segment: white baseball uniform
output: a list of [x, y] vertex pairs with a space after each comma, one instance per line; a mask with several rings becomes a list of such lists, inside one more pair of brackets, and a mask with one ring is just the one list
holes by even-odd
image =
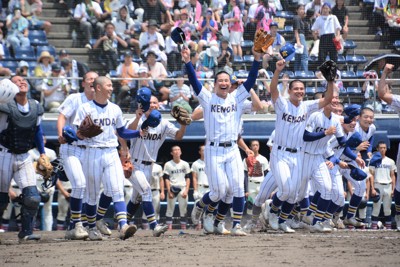
[[85, 146], [82, 164], [84, 174], [85, 174], [87, 185], [86, 189], [87, 193], [87, 203], [90, 205], [96, 205], [99, 199], [100, 187], [100, 183], [103, 183], [105, 196], [112, 197], [114, 202], [124, 202], [124, 175], [121, 162], [117, 150], [118, 142], [118, 138], [116, 134], [116, 129], [126, 126], [123, 118], [121, 109], [113, 103], [108, 101], [107, 106], [101, 106], [92, 101], [90, 101], [79, 107], [74, 122], [75, 126], [79, 126], [86, 116], [90, 115], [94, 123], [100, 126], [103, 131], [100, 135], [82, 140], [82, 144]]
[[312, 112], [318, 110], [319, 104], [319, 100], [302, 101], [297, 107], [288, 100], [279, 95], [274, 105], [277, 118], [275, 124], [275, 138], [270, 160], [271, 170], [278, 186], [277, 196], [279, 200], [294, 204], [301, 185], [302, 164], [304, 156], [304, 145], [303, 136], [307, 121]]
[[[152, 201], [154, 208], [156, 219], [159, 220], [160, 218], [160, 206], [161, 208], [160, 201], [160, 179], [163, 179], [163, 167], [158, 164], [154, 163], [152, 166], [152, 171], [150, 184], [152, 193]], [[147, 219], [147, 218], [144, 213], [142, 219]]]
[[192, 163], [191, 169], [192, 173], [196, 173], [197, 180], [197, 184], [198, 196], [199, 199], [203, 197], [203, 195], [209, 191], [209, 187], [208, 180], [207, 176], [205, 172], [205, 163], [203, 160], [199, 159]]
[[[313, 189], [321, 193], [321, 198], [327, 200], [331, 200], [332, 181], [330, 175], [324, 156], [328, 142], [332, 136], [331, 134], [320, 139], [309, 142], [305, 142], [304, 151], [305, 152], [303, 164], [302, 184], [298, 200], [299, 201], [307, 197], [307, 184], [312, 178], [313, 182]], [[338, 115], [332, 113], [329, 119], [323, 111], [312, 113], [308, 120], [305, 130], [311, 133], [323, 132], [332, 126], [336, 128], [336, 133], [333, 135], [337, 138], [340, 138], [344, 136], [343, 130]]]
[[[131, 139], [130, 151], [132, 164], [134, 165], [134, 170], [129, 180], [130, 180], [133, 186], [133, 191], [131, 200], [134, 204], [138, 203], [138, 196], [141, 195], [143, 201], [152, 202], [152, 192], [150, 184], [152, 173], [152, 164], [156, 161], [159, 149], [167, 137], [174, 139], [179, 129], [170, 122], [164, 119], [162, 119], [159, 125], [154, 128], [149, 127], [147, 135], [143, 137], [139, 137], [135, 139]], [[140, 119], [138, 125], [138, 130], [147, 117], [144, 114]], [[133, 119], [129, 124], [134, 120]]]
[[[391, 107], [393, 107], [398, 113], [400, 117], [400, 95], [392, 95], [392, 100]], [[397, 158], [396, 160], [397, 170], [400, 170], [400, 144], [399, 142]], [[397, 174], [396, 185], [395, 189], [399, 192], [400, 192], [400, 171], [398, 171]]]
[[[63, 165], [64, 170], [71, 184], [71, 197], [79, 199], [83, 199], [86, 186], [86, 182], [84, 174], [82, 169], [83, 155], [84, 149], [82, 148], [83, 142], [81, 139], [72, 143], [71, 145], [67, 144], [60, 144], [60, 155], [61, 161]], [[76, 93], [68, 96], [62, 104], [58, 109], [59, 113], [63, 114], [66, 119], [65, 125], [68, 125], [74, 128], [73, 121], [77, 112], [78, 108], [88, 101], [87, 96], [83, 93]]]
[[186, 180], [191, 178], [189, 175], [191, 172], [189, 164], [185, 161], [181, 160], [177, 163], [172, 160], [167, 162], [164, 166], [164, 178], [170, 180], [170, 191], [174, 193], [174, 197], [172, 198], [167, 197], [167, 206], [166, 217], [170, 219], [173, 215], [174, 210], [177, 199], [179, 204], [180, 217], [183, 218], [186, 216], [188, 200], [188, 192], [186, 192], [186, 197], [183, 199], [182, 195], [186, 190]]

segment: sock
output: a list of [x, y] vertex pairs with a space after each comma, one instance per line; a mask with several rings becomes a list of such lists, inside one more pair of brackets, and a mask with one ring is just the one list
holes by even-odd
[[218, 226], [219, 223], [224, 220], [225, 217], [230, 208], [231, 204], [226, 203], [222, 201], [220, 201], [218, 207], [217, 215], [216, 216], [214, 222], [214, 226]]
[[392, 223], [391, 219], [392, 221], [390, 214], [389, 216], [385, 216], [385, 228], [388, 229], [392, 229]]
[[378, 223], [378, 219], [379, 221], [378, 217], [374, 216], [371, 216], [371, 229], [376, 230], [378, 229], [377, 225]]
[[277, 197], [277, 194], [275, 194], [272, 199], [271, 206], [270, 205], [271, 209], [271, 212], [277, 214], [279, 212], [279, 208], [281, 207], [283, 202]]
[[394, 195], [395, 205], [396, 215], [400, 215], [400, 192], [395, 189], [394, 191]]
[[348, 209], [346, 217], [349, 219], [355, 216], [356, 211], [362, 199], [362, 197], [358, 196], [354, 194], [353, 194], [350, 200]]
[[2, 223], [0, 229], [2, 229], [6, 232], [8, 231], [9, 227], [9, 220], [3, 219], [2, 218]]
[[168, 228], [172, 229], [172, 225], [173, 221], [172, 217], [166, 217], [166, 224], [170, 227]]
[[330, 200], [322, 199], [324, 198], [319, 198], [317, 206], [317, 211], [316, 209], [315, 215], [313, 221], [313, 225], [319, 221], [323, 221], [322, 220], [324, 217], [326, 211], [330, 202]]
[[278, 223], [280, 224], [285, 222], [288, 218], [288, 217], [292, 210], [294, 206], [294, 204], [291, 204], [285, 201], [282, 205], [281, 210], [279, 217]]
[[299, 205], [295, 205], [288, 217], [288, 219], [292, 219], [297, 216], [300, 211], [300, 207]]
[[82, 203], [82, 206], [81, 219], [83, 227], [87, 227], [88, 225], [87, 219], [86, 210], [87, 203]]
[[305, 198], [299, 202], [301, 216], [305, 216], [307, 213], [308, 209], [310, 205], [310, 199], [307, 197]]
[[106, 196], [103, 192], [100, 197], [98, 205], [97, 210], [96, 220], [100, 220], [103, 219], [106, 212], [112, 201], [112, 197]]
[[57, 220], [57, 229], [58, 231], [65, 230], [64, 227], [65, 221], [59, 220]]
[[181, 230], [186, 230], [187, 222], [187, 221], [186, 217], [181, 217], [180, 220]]
[[330, 201], [328, 208], [326, 211], [325, 215], [324, 216], [325, 219], [331, 219], [333, 218], [333, 214], [335, 214], [339, 208], [339, 206], [334, 203], [335, 202]]
[[262, 210], [261, 207], [254, 205], [253, 204], [252, 213], [252, 223], [257, 224], [257, 223], [259, 216], [260, 215]]
[[208, 204], [206, 211], [205, 210], [206, 215], [211, 213], [214, 214], [216, 213], [216, 209], [218, 205], [219, 202], [210, 202], [212, 203]]
[[148, 230], [149, 228], [149, 224], [147, 220], [148, 219], [142, 219], [142, 229], [144, 230]]
[[320, 198], [320, 192], [316, 191], [316, 192], [312, 198], [311, 202], [310, 200], [310, 205], [308, 210], [307, 212], [307, 216], [310, 216], [317, 211], [317, 205]]
[[241, 219], [242, 219], [244, 207], [245, 202], [245, 198], [243, 197], [234, 197], [233, 200], [232, 204], [233, 214], [233, 223], [232, 227], [233, 229], [236, 225], [241, 223]]
[[157, 222], [155, 215], [154, 208], [152, 202], [148, 201], [143, 201], [142, 203], [142, 207], [145, 214], [147, 218], [151, 230], [155, 230], [154, 229], [158, 223]]
[[76, 198], [70, 197], [70, 222], [69, 229], [74, 229], [76, 223], [81, 221], [82, 205], [82, 199], [78, 199]]
[[117, 219], [120, 230], [126, 223], [127, 225], [127, 216], [126, 205], [124, 201], [117, 201], [119, 202], [114, 202], [115, 215]]
[[131, 201], [129, 201], [127, 205], [127, 219], [128, 221], [132, 221], [133, 218], [135, 214], [139, 208], [140, 207], [140, 203], [135, 203], [135, 204]]
[[205, 193], [207, 194], [204, 194], [202, 198], [198, 201], [197, 200], [196, 206], [202, 209], [207, 205], [211, 204], [212, 203], [214, 202], [210, 199], [209, 194], [209, 192]]
[[334, 214], [335, 217], [340, 217], [340, 213], [341, 213], [344, 207], [345, 206], [340, 206], [336, 211]]
[[86, 204], [86, 211], [87, 223], [89, 227], [90, 228], [94, 228], [96, 225], [96, 205], [92, 205]]

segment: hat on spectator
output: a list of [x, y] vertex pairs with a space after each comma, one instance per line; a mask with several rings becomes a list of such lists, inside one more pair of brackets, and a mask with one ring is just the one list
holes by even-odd
[[150, 19], [148, 22], [148, 27], [149, 27], [153, 26], [158, 27], [157, 21], [153, 19]]
[[280, 54], [286, 62], [287, 61], [291, 61], [295, 55], [295, 49], [293, 45], [294, 44], [288, 43], [283, 46], [282, 46], [280, 50]]
[[215, 40], [211, 40], [213, 41], [210, 41], [209, 45], [210, 47], [213, 46], [218, 46], [218, 42]]
[[71, 60], [67, 58], [65, 58], [60, 61], [62, 62], [60, 62], [62, 67], [64, 68], [68, 66], [71, 62]]
[[37, 61], [39, 63], [41, 63], [41, 60], [44, 58], [50, 58], [50, 63], [53, 63], [54, 61], [54, 57], [47, 51], [42, 51]]
[[125, 51], [123, 55], [125, 56], [123, 57], [132, 57], [132, 52], [128, 50], [129, 51]]
[[59, 51], [59, 56], [69, 55], [68, 51], [65, 49], [63, 49]]
[[213, 14], [213, 12], [211, 8], [208, 8], [206, 12], [208, 13], [206, 14]]
[[212, 46], [206, 49], [206, 54], [210, 57], [218, 57], [219, 53], [219, 48], [216, 46]]
[[188, 16], [188, 12], [186, 8], [184, 8], [180, 10], [180, 16], [184, 15]]
[[326, 2], [322, 5], [321, 9], [322, 8], [325, 6], [327, 6], [331, 9], [332, 8], [330, 4]]
[[20, 69], [24, 67], [29, 68], [29, 64], [25, 61], [23, 60], [19, 62], [18, 67], [19, 69], [20, 67]]
[[150, 50], [148, 52], [147, 50], [146, 57], [146, 58], [151, 54], [155, 56], [157, 59], [157, 56], [155, 52], [156, 51]]
[[140, 68], [139, 66], [138, 73], [147, 73], [148, 71], [148, 69], [146, 67], [142, 66]]
[[224, 42], [229, 44], [229, 39], [227, 37], [223, 36], [220, 38], [220, 42], [223, 43]]
[[57, 63], [53, 63], [51, 66], [52, 71], [59, 72], [61, 71], [61, 66]]
[[271, 28], [272, 27], [278, 27], [278, 23], [274, 21], [272, 22], [271, 23], [269, 27]]

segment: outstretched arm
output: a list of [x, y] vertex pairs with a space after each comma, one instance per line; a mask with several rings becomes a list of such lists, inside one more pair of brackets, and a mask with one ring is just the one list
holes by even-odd
[[254, 60], [250, 71], [248, 77], [248, 79], [244, 82], [244, 86], [248, 92], [252, 89], [256, 81], [258, 75], [258, 71], [262, 55], [261, 54], [254, 51], [254, 47], [253, 50]]
[[276, 64], [276, 69], [272, 78], [270, 86], [270, 90], [271, 96], [273, 103], [275, 103], [279, 96], [279, 91], [277, 87], [279, 79], [280, 74], [284, 68], [285, 66], [285, 60], [281, 59], [283, 60], [279, 60]]
[[378, 97], [389, 104], [391, 104], [393, 99], [393, 95], [389, 92], [388, 93], [386, 79], [387, 77], [393, 70], [394, 65], [390, 64], [386, 64], [382, 73], [382, 75], [379, 82], [378, 89]]
[[181, 52], [182, 58], [185, 63], [186, 70], [188, 75], [189, 81], [193, 88], [197, 96], [198, 95], [199, 95], [201, 91], [202, 87], [201, 83], [198, 80], [194, 69], [192, 64], [190, 60], [190, 49], [184, 46]]

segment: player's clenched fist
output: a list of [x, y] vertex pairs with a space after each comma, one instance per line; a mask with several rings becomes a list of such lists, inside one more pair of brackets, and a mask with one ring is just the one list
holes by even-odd
[[365, 141], [361, 143], [356, 149], [358, 151], [363, 151], [367, 150], [369, 146], [369, 142], [367, 141]]
[[188, 63], [190, 60], [190, 49], [187, 47], [183, 46], [181, 52], [182, 60], [186, 63]]
[[336, 127], [334, 126], [329, 127], [326, 131], [325, 129], [325, 135], [332, 135], [336, 133]]
[[394, 65], [392, 64], [386, 64], [383, 71], [384, 73], [389, 74], [393, 71]]

